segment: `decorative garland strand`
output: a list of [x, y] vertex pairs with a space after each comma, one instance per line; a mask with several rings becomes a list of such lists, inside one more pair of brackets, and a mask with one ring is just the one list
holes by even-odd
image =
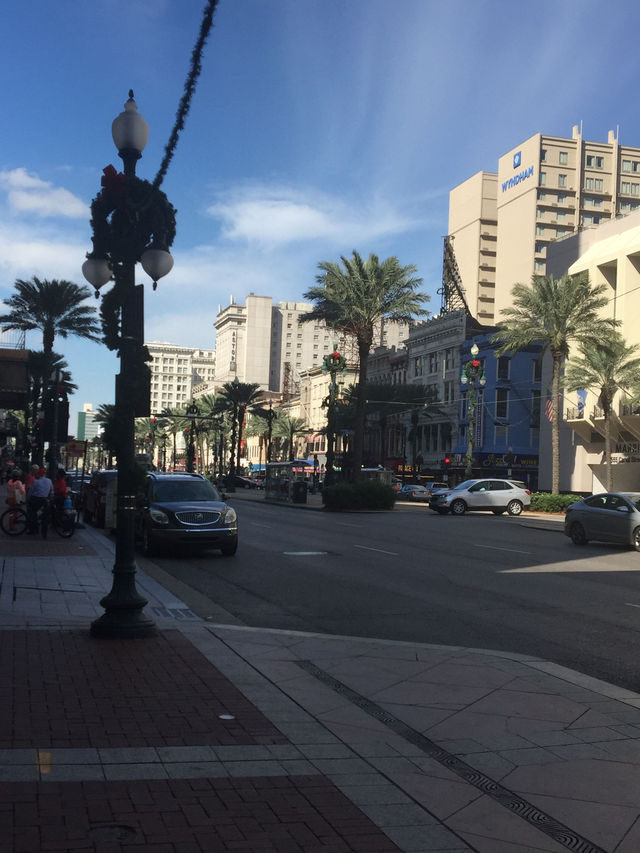
[[184, 92], [176, 116], [176, 120], [168, 142], [165, 148], [165, 153], [159, 170], [153, 182], [154, 189], [159, 187], [165, 176], [174, 153], [180, 131], [184, 128], [184, 121], [189, 110], [192, 97], [194, 93], [197, 80], [201, 72], [201, 63], [202, 53], [212, 26], [214, 13], [217, 6], [218, 0], [208, 0], [203, 16], [200, 32], [195, 46], [192, 53], [190, 70], [185, 83]]

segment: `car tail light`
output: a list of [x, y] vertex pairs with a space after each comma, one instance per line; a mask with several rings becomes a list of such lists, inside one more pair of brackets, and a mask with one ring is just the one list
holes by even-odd
[[526, 494], [530, 496], [531, 495], [531, 491], [529, 489], [525, 489]]

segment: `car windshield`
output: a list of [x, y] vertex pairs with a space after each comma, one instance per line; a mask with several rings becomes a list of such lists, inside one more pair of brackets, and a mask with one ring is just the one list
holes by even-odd
[[640, 493], [625, 493], [623, 496], [631, 503], [635, 506], [636, 509], [640, 511]]
[[471, 479], [473, 480], [466, 480], [454, 487], [454, 490], [463, 490], [467, 489], [476, 483], [478, 481]]
[[166, 482], [161, 482], [154, 484], [153, 492], [155, 501], [170, 502], [189, 502], [212, 501], [220, 501], [221, 499], [218, 492], [209, 481], [205, 480], [178, 480]]

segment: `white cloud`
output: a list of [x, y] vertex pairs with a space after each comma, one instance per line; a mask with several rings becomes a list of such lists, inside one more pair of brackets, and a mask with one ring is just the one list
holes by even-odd
[[9, 208], [14, 211], [20, 213], [34, 214], [44, 217], [87, 218], [88, 214], [88, 206], [67, 189], [55, 187], [49, 182], [45, 181], [21, 168], [16, 169], [0, 171], [0, 189], [6, 191]]
[[207, 212], [221, 221], [223, 236], [229, 240], [258, 244], [266, 249], [278, 249], [294, 243], [323, 242], [329, 245], [352, 245], [423, 227], [425, 223], [395, 209], [391, 202], [377, 198], [358, 203], [348, 203], [315, 190], [306, 192], [288, 187], [255, 186], [232, 190], [221, 194], [218, 200], [208, 208]]

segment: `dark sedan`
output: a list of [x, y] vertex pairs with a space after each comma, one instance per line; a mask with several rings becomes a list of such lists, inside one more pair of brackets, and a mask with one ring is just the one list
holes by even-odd
[[621, 492], [595, 494], [570, 505], [566, 510], [564, 532], [577, 545], [585, 545], [591, 540], [629, 545], [640, 551], [640, 492]]

